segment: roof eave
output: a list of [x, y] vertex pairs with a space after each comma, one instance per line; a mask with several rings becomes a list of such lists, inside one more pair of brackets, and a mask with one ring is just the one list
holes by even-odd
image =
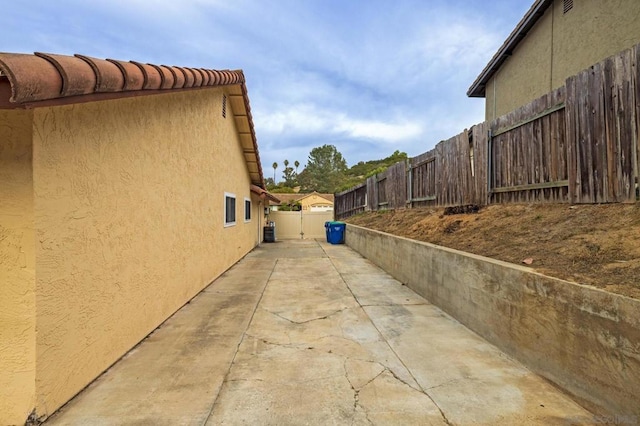
[[71, 104], [184, 91], [199, 90], [215, 87], [236, 88], [238, 96], [243, 96], [238, 113], [246, 123], [246, 133], [251, 142], [246, 144], [245, 159], [250, 174], [251, 182], [264, 188], [264, 180], [243, 70], [218, 70], [147, 64], [137, 62], [94, 58], [82, 55], [70, 56], [35, 52], [35, 54], [11, 53], [0, 53], [0, 109], [29, 108]]
[[536, 0], [534, 3], [511, 33], [467, 91], [467, 97], [485, 97], [486, 93], [486, 85], [491, 78], [497, 71], [511, 54], [519, 43], [524, 39], [527, 34], [544, 14], [547, 8], [553, 4], [553, 0]]

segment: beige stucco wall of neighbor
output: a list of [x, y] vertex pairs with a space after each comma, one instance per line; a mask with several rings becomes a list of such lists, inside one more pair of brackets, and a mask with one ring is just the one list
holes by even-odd
[[533, 370], [567, 390], [594, 412], [625, 419], [640, 419], [638, 399], [640, 392], [640, 301], [589, 287], [541, 275], [527, 268], [429, 244], [374, 231], [348, 224], [346, 228], [346, 243], [361, 254], [453, 317]]
[[563, 0], [556, 0], [522, 42], [517, 46], [512, 55], [488, 83], [486, 89], [486, 119], [491, 120], [505, 114], [558, 87], [562, 86], [567, 78], [600, 61], [625, 49], [640, 43], [640, 32], [638, 25], [640, 18], [640, 2], [636, 0], [598, 0], [576, 1], [573, 8], [567, 13], [563, 14]]
[[32, 145], [32, 111], [0, 110], [0, 424], [23, 424], [35, 405], [35, 330], [36, 320], [35, 297], [34, 233], [32, 175], [31, 171]]
[[[232, 113], [227, 104], [227, 119], [221, 116], [223, 89], [217, 88], [44, 108], [34, 110], [33, 163], [35, 197], [37, 326], [36, 353], [37, 415], [50, 415], [203, 288], [255, 246], [258, 214], [251, 222], [244, 222], [244, 197], [251, 198], [248, 172], [237, 136]], [[224, 192], [236, 195], [236, 226], [224, 227]]]
[[551, 39], [552, 15], [551, 10], [547, 9], [546, 13], [539, 20], [537, 24], [529, 33], [526, 38], [521, 41], [512, 54], [488, 82], [486, 88], [486, 119], [491, 120], [501, 116], [517, 108], [531, 99], [535, 99], [551, 90], [551, 79], [550, 75], [551, 63]]

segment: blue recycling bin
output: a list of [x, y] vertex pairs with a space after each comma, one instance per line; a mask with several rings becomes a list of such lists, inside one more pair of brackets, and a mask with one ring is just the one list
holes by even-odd
[[334, 244], [343, 244], [345, 239], [344, 237], [345, 233], [346, 225], [344, 222], [337, 222], [328, 222], [324, 225], [327, 229], [327, 242]]

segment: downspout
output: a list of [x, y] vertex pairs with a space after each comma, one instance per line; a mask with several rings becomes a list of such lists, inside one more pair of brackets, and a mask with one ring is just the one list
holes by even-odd
[[256, 246], [260, 245], [262, 241], [262, 237], [261, 232], [262, 226], [261, 226], [263, 218], [264, 218], [264, 210], [263, 203], [262, 199], [259, 203], [258, 218], [257, 241], [258, 239]]

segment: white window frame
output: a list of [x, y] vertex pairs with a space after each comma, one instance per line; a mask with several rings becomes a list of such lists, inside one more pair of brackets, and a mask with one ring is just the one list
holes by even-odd
[[[236, 225], [237, 221], [237, 198], [235, 194], [226, 192], [224, 194], [224, 215], [223, 219], [224, 223], [224, 227], [231, 227]], [[234, 216], [234, 221], [230, 222], [227, 222], [227, 198], [232, 198], [234, 201], [234, 213], [233, 218]]]
[[[251, 222], [252, 218], [252, 202], [250, 198], [244, 197], [244, 222], [247, 223]], [[247, 211], [249, 214], [249, 219], [247, 219]], [[249, 203], [248, 206], [248, 211], [247, 208], [247, 202]]]

